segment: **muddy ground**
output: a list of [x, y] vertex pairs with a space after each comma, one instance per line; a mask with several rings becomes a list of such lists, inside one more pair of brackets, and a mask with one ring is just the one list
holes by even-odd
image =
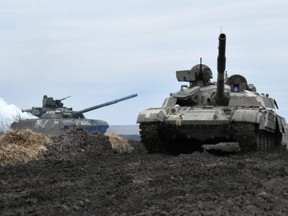
[[134, 148], [133, 153], [116, 153], [112, 151], [111, 146], [106, 136], [81, 132], [74, 132], [53, 139], [54, 144], [50, 146], [44, 157], [37, 161], [22, 164], [0, 167], [0, 215], [141, 215], [288, 215], [288, 154], [283, 148], [267, 153], [262, 152], [221, 156], [197, 152], [177, 156], [156, 154], [148, 155], [139, 142], [133, 141], [129, 142]]

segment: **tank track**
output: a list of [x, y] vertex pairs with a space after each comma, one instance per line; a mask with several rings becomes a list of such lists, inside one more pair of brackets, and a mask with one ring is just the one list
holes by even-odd
[[259, 130], [257, 124], [241, 123], [237, 123], [233, 125], [236, 132], [234, 136], [236, 141], [239, 142], [240, 147], [242, 152], [255, 151], [269, 151], [274, 148], [281, 145], [282, 138], [282, 134], [279, 132], [274, 133], [263, 130]]
[[[282, 134], [280, 132], [274, 133], [258, 129], [258, 124], [242, 123], [232, 123], [233, 133], [233, 141], [239, 142], [240, 147], [242, 152], [257, 151], [268, 151], [276, 147], [281, 145], [282, 138]], [[172, 140], [168, 141], [163, 137], [161, 135], [159, 127], [159, 123], [140, 123], [140, 129], [141, 141], [145, 147], [148, 153], [177, 153], [181, 152], [181, 143], [175, 143]], [[170, 134], [161, 133], [168, 137]]]
[[158, 123], [141, 123], [140, 125], [140, 129], [141, 141], [145, 147], [149, 154], [150, 153], [156, 153], [163, 152], [163, 145], [159, 135], [159, 128]]

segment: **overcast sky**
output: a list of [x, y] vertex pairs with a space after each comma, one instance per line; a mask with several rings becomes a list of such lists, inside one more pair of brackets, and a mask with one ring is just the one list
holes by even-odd
[[204, 64], [211, 67], [215, 81], [217, 77], [217, 58], [218, 36], [221, 31], [227, 34], [226, 56], [227, 60], [226, 68], [229, 75], [237, 73], [245, 76], [249, 83], [253, 83], [259, 92], [268, 93], [277, 100], [280, 109], [278, 113], [287, 118], [288, 66], [288, 0], [282, 0], [202, 0], [104, 0], [0, 0], [0, 96], [9, 104], [14, 104], [23, 110], [35, 106], [41, 106], [43, 94], [57, 98], [73, 96], [65, 101], [66, 106], [78, 110], [136, 93], [138, 97], [104, 108], [87, 113], [85, 117], [106, 120], [110, 125], [135, 124], [139, 112], [151, 107], [160, 107], [165, 98], [172, 92], [178, 91], [183, 83], [176, 82], [175, 70], [190, 69], [202, 58]]

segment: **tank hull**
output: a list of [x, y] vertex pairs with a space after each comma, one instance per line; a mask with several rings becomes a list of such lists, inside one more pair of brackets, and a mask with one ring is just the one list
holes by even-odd
[[[187, 151], [188, 152], [195, 150], [202, 150], [205, 145], [216, 145], [220, 143], [234, 143], [239, 145], [241, 151], [247, 151], [260, 150], [267, 151], [272, 148], [281, 144], [282, 135], [285, 131], [285, 120], [279, 116], [272, 110], [263, 112], [258, 108], [240, 109], [225, 107], [179, 107], [170, 109], [149, 109], [144, 111], [139, 114], [137, 121], [140, 125], [140, 131], [142, 142], [149, 153], [163, 152], [178, 153]], [[209, 149], [214, 149], [210, 146]]]
[[109, 126], [108, 123], [102, 120], [86, 119], [80, 119], [70, 118], [72, 119], [66, 118], [68, 119], [32, 119], [20, 120], [19, 122], [15, 122], [11, 125], [11, 129], [16, 130], [30, 129], [36, 132], [42, 133], [53, 136], [62, 134], [71, 129], [78, 128], [85, 130], [83, 131], [91, 132], [95, 132], [97, 131], [103, 134], [106, 132]]

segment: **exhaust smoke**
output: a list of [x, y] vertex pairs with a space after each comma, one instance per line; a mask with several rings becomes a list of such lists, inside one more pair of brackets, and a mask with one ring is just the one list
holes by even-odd
[[10, 129], [10, 125], [14, 122], [17, 121], [24, 119], [33, 119], [38, 118], [27, 112], [22, 112], [20, 108], [13, 104], [8, 104], [4, 99], [0, 98], [0, 132], [4, 132]]

